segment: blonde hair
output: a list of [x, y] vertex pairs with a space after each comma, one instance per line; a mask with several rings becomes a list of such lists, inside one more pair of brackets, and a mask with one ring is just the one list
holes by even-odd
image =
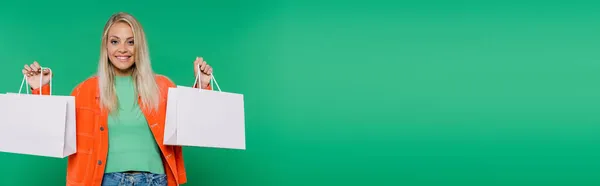
[[155, 79], [155, 75], [151, 67], [151, 62], [146, 38], [142, 27], [135, 17], [127, 13], [119, 12], [111, 16], [105, 25], [102, 37], [99, 63], [97, 75], [98, 74], [101, 108], [112, 111], [118, 108], [118, 99], [115, 92], [114, 80], [115, 74], [116, 76], [115, 68], [108, 58], [107, 44], [108, 32], [112, 25], [119, 22], [123, 22], [129, 24], [132, 29], [134, 37], [135, 57], [134, 55], [135, 63], [131, 66], [132, 74], [137, 94], [141, 97], [142, 104], [148, 108], [157, 109], [159, 100], [159, 90]]

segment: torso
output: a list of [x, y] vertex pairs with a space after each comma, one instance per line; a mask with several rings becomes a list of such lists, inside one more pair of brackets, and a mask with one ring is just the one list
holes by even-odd
[[[98, 79], [94, 77], [86, 80], [74, 89], [72, 95], [75, 96], [76, 107], [77, 137], [77, 153], [69, 157], [68, 164], [67, 181], [68, 185], [94, 185], [99, 184], [102, 180], [102, 176], [105, 172], [107, 156], [109, 148], [108, 144], [110, 136], [108, 134], [110, 125], [109, 116], [104, 110], [100, 109], [98, 87]], [[169, 87], [175, 87], [174, 83], [164, 76], [157, 75], [156, 79], [161, 92], [159, 108], [154, 111], [142, 107], [140, 110], [146, 119], [147, 123], [147, 127], [154, 137], [154, 141], [158, 146], [161, 157], [164, 167], [164, 172], [169, 180], [169, 185], [175, 184], [176, 180], [185, 182], [186, 178], [181, 153], [181, 147], [169, 146], [163, 145], [164, 120], [165, 118], [167, 92]]]

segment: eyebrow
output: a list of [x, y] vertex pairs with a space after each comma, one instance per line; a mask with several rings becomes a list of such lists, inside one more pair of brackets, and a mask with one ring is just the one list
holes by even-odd
[[[112, 37], [114, 37], [118, 39], [120, 38], [114, 35], [109, 36]], [[132, 36], [128, 38], [126, 39], [133, 39], [135, 37]]]

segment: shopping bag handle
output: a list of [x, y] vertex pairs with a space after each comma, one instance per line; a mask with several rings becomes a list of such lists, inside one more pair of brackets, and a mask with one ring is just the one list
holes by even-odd
[[[198, 64], [197, 69], [197, 74], [195, 79], [194, 86], [192, 87], [196, 86], [197, 83], [200, 82], [200, 75], [203, 73], [200, 71], [200, 67]], [[214, 73], [211, 73], [211, 79], [210, 81], [211, 85], [213, 85], [213, 81], [216, 86], [219, 92], [221, 92], [221, 90], [215, 78], [214, 77]], [[210, 86], [213, 87], [214, 87], [214, 86]]]
[[[22, 90], [24, 83], [26, 87], [26, 91], [28, 95], [29, 93], [29, 88], [28, 84], [27, 77], [26, 75], [23, 75], [23, 79], [20, 87], [18, 95], [19, 93], [20, 95]], [[39, 83], [40, 85], [39, 89], [40, 87], [39, 95], [42, 95], [42, 91], [41, 90], [42, 86], [43, 74], [44, 67], [41, 67], [40, 79]], [[49, 84], [50, 88], [50, 95], [52, 95], [52, 75], [50, 75], [50, 80]], [[52, 70], [49, 68], [45, 68], [47, 69], [51, 71]], [[50, 72], [50, 73], [51, 74], [53, 72]]]

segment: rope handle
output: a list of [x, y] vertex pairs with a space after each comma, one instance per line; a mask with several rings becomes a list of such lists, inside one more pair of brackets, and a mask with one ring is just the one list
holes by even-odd
[[[18, 95], [19, 93], [20, 95], [23, 87], [23, 85], [25, 85], [27, 94], [29, 94], [29, 85], [27, 80], [27, 76], [25, 75], [23, 75], [23, 79], [20, 87]], [[39, 83], [40, 87], [39, 87], [41, 90], [42, 86], [43, 74], [44, 67], [43, 67], [39, 70], [41, 70]], [[49, 84], [50, 88], [50, 95], [52, 95], [52, 76], [50, 76], [50, 80]], [[39, 93], [39, 95], [42, 95], [42, 92], [40, 89]], [[48, 69], [51, 71], [50, 68], [45, 68]]]
[[[221, 92], [221, 90], [214, 76], [214, 73], [213, 73], [209, 76], [211, 76], [210, 82], [209, 82], [211, 85], [211, 87], [214, 87], [215, 84], [219, 92]], [[200, 70], [200, 66], [197, 66], [197, 73], [193, 87], [197, 85], [200, 81], [200, 79], [202, 72]]]

